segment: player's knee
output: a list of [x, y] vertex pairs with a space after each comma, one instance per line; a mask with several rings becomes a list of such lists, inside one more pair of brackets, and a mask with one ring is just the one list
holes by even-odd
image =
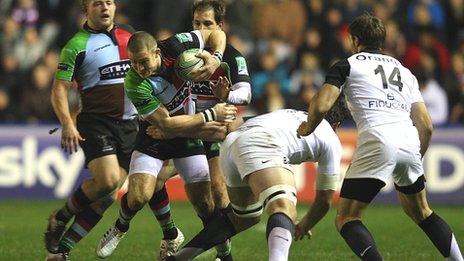
[[403, 208], [405, 213], [417, 224], [419, 223], [428, 217], [433, 212], [429, 207], [415, 208], [411, 208], [405, 207], [407, 208]]
[[351, 221], [356, 220], [361, 220], [361, 217], [358, 216], [344, 215], [337, 213], [335, 220], [335, 224], [337, 231], [340, 231], [344, 224], [345, 224]]
[[297, 200], [296, 194], [296, 190], [293, 186], [287, 185], [275, 185], [268, 188], [261, 192], [259, 196], [259, 200], [262, 204], [264, 210], [266, 210], [269, 215], [280, 212], [288, 215], [294, 221], [296, 217], [296, 208], [295, 208]]
[[97, 178], [97, 182], [99, 186], [99, 190], [101, 194], [106, 195], [107, 195], [113, 192], [118, 189], [123, 180], [118, 172], [105, 172], [107, 173], [103, 173]]
[[209, 197], [198, 197], [200, 198], [195, 198], [191, 200], [193, 202], [191, 202], [194, 207], [196, 210], [198, 215], [203, 216], [208, 216], [212, 214], [214, 210], [214, 204], [211, 198]]

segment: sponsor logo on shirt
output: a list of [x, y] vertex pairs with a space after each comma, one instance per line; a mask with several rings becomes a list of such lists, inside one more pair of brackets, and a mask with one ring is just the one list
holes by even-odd
[[100, 67], [99, 68], [100, 76], [100, 80], [107, 80], [124, 78], [126, 74], [126, 73], [130, 68], [130, 63], [127, 59], [127, 61], [120, 61], [113, 63]]
[[193, 42], [193, 39], [191, 34], [189, 33], [178, 33], [180, 34], [176, 34], [175, 36], [181, 44], [182, 43], [189, 42]]

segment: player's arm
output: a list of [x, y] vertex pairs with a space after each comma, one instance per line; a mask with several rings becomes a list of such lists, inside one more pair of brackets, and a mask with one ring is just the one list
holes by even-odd
[[424, 102], [416, 102], [411, 105], [411, 112], [410, 116], [414, 125], [417, 129], [419, 134], [420, 146], [420, 152], [422, 157], [423, 157], [429, 146], [432, 134], [433, 128], [431, 119]]
[[71, 152], [77, 152], [78, 145], [80, 140], [83, 140], [76, 128], [72, 117], [69, 109], [68, 94], [69, 89], [72, 85], [72, 82], [56, 79], [53, 84], [51, 94], [51, 102], [56, 115], [60, 122], [62, 127], [61, 147], [66, 151]]
[[183, 131], [179, 131], [175, 133], [173, 132], [167, 132], [162, 129], [155, 126], [149, 126], [147, 129], [147, 134], [151, 136], [152, 138], [157, 139], [171, 139], [177, 137], [197, 138], [206, 141], [214, 142], [221, 141], [226, 138], [227, 132], [227, 124], [214, 121], [212, 122], [208, 122], [204, 124], [194, 131], [188, 131], [190, 132]]
[[248, 68], [246, 60], [240, 52], [230, 45], [227, 45], [224, 55], [223, 64], [224, 71], [227, 71], [229, 75], [230, 83], [226, 77], [220, 77], [216, 84], [211, 83], [210, 86], [215, 96], [221, 100], [221, 101], [236, 105], [248, 105], [251, 101], [252, 94], [251, 91], [251, 80], [249, 76]]
[[312, 133], [335, 103], [341, 92], [341, 89], [350, 73], [350, 65], [346, 59], [344, 59], [336, 63], [332, 66], [329, 69], [326, 76], [325, 82], [321, 88], [310, 101], [308, 112], [308, 118], [307, 122], [303, 122], [298, 128], [297, 133], [300, 136], [306, 136]]
[[196, 56], [204, 60], [204, 65], [201, 67], [191, 72], [192, 78], [196, 81], [203, 81], [209, 79], [216, 70], [220, 65], [226, 45], [226, 37], [225, 33], [221, 30], [199, 30], [200, 33], [205, 45], [209, 47], [214, 54], [204, 51]]
[[324, 118], [327, 113], [332, 107], [340, 94], [340, 88], [331, 84], [325, 83], [312, 99], [311, 99], [308, 111], [308, 118], [307, 122], [303, 122], [297, 130], [297, 134], [300, 136], [306, 136], [310, 135]]

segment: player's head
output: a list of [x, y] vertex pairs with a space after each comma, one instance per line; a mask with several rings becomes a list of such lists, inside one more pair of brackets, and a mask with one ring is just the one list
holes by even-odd
[[153, 36], [146, 32], [140, 31], [133, 34], [130, 38], [127, 45], [128, 56], [131, 62], [132, 67], [141, 77], [145, 78], [149, 76], [158, 71], [161, 65], [161, 61], [160, 50], [157, 46], [157, 43]]
[[194, 3], [192, 10], [192, 26], [194, 30], [205, 29], [222, 29], [225, 14], [225, 10], [226, 10], [224, 2], [220, 0], [201, 0], [203, 1], [198, 1]]
[[386, 36], [386, 30], [384, 25], [380, 19], [366, 13], [356, 18], [349, 26], [353, 47], [355, 52], [358, 52], [365, 48], [376, 49], [381, 49], [384, 43]]
[[112, 28], [114, 21], [115, 12], [116, 6], [114, 0], [81, 0], [82, 7], [86, 15], [87, 21], [90, 28], [97, 30], [107, 30]]

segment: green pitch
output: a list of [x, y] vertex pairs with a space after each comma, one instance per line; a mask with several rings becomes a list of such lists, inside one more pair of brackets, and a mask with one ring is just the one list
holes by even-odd
[[[46, 254], [42, 241], [42, 235], [49, 212], [62, 205], [63, 201], [0, 201], [0, 260], [43, 260]], [[382, 254], [386, 260], [441, 260], [441, 257], [419, 228], [411, 222], [402, 212], [401, 207], [387, 206], [375, 206], [368, 209], [365, 216], [365, 222], [373, 234]], [[332, 209], [323, 221], [314, 229], [312, 239], [293, 243], [290, 254], [290, 260], [357, 260], [335, 230], [333, 223], [336, 212]], [[110, 260], [138, 261], [147, 260], [156, 260], [161, 233], [151, 213], [147, 207], [134, 219], [130, 230]], [[263, 222], [251, 229], [233, 238], [233, 254], [236, 260], [267, 260], [267, 249], [265, 235], [265, 221], [267, 217], [263, 216]], [[71, 260], [96, 260], [94, 249], [100, 237], [117, 217], [118, 206], [116, 203], [107, 213], [103, 219], [88, 237], [84, 238], [71, 254]], [[172, 203], [172, 208], [175, 221], [189, 240], [201, 227], [201, 223], [188, 203]], [[449, 222], [456, 235], [458, 242], [464, 245], [464, 207], [436, 207], [436, 212]], [[214, 252], [210, 251], [201, 256], [198, 260], [214, 260]], [[306, 211], [307, 206], [301, 205], [299, 209], [299, 217]]]

